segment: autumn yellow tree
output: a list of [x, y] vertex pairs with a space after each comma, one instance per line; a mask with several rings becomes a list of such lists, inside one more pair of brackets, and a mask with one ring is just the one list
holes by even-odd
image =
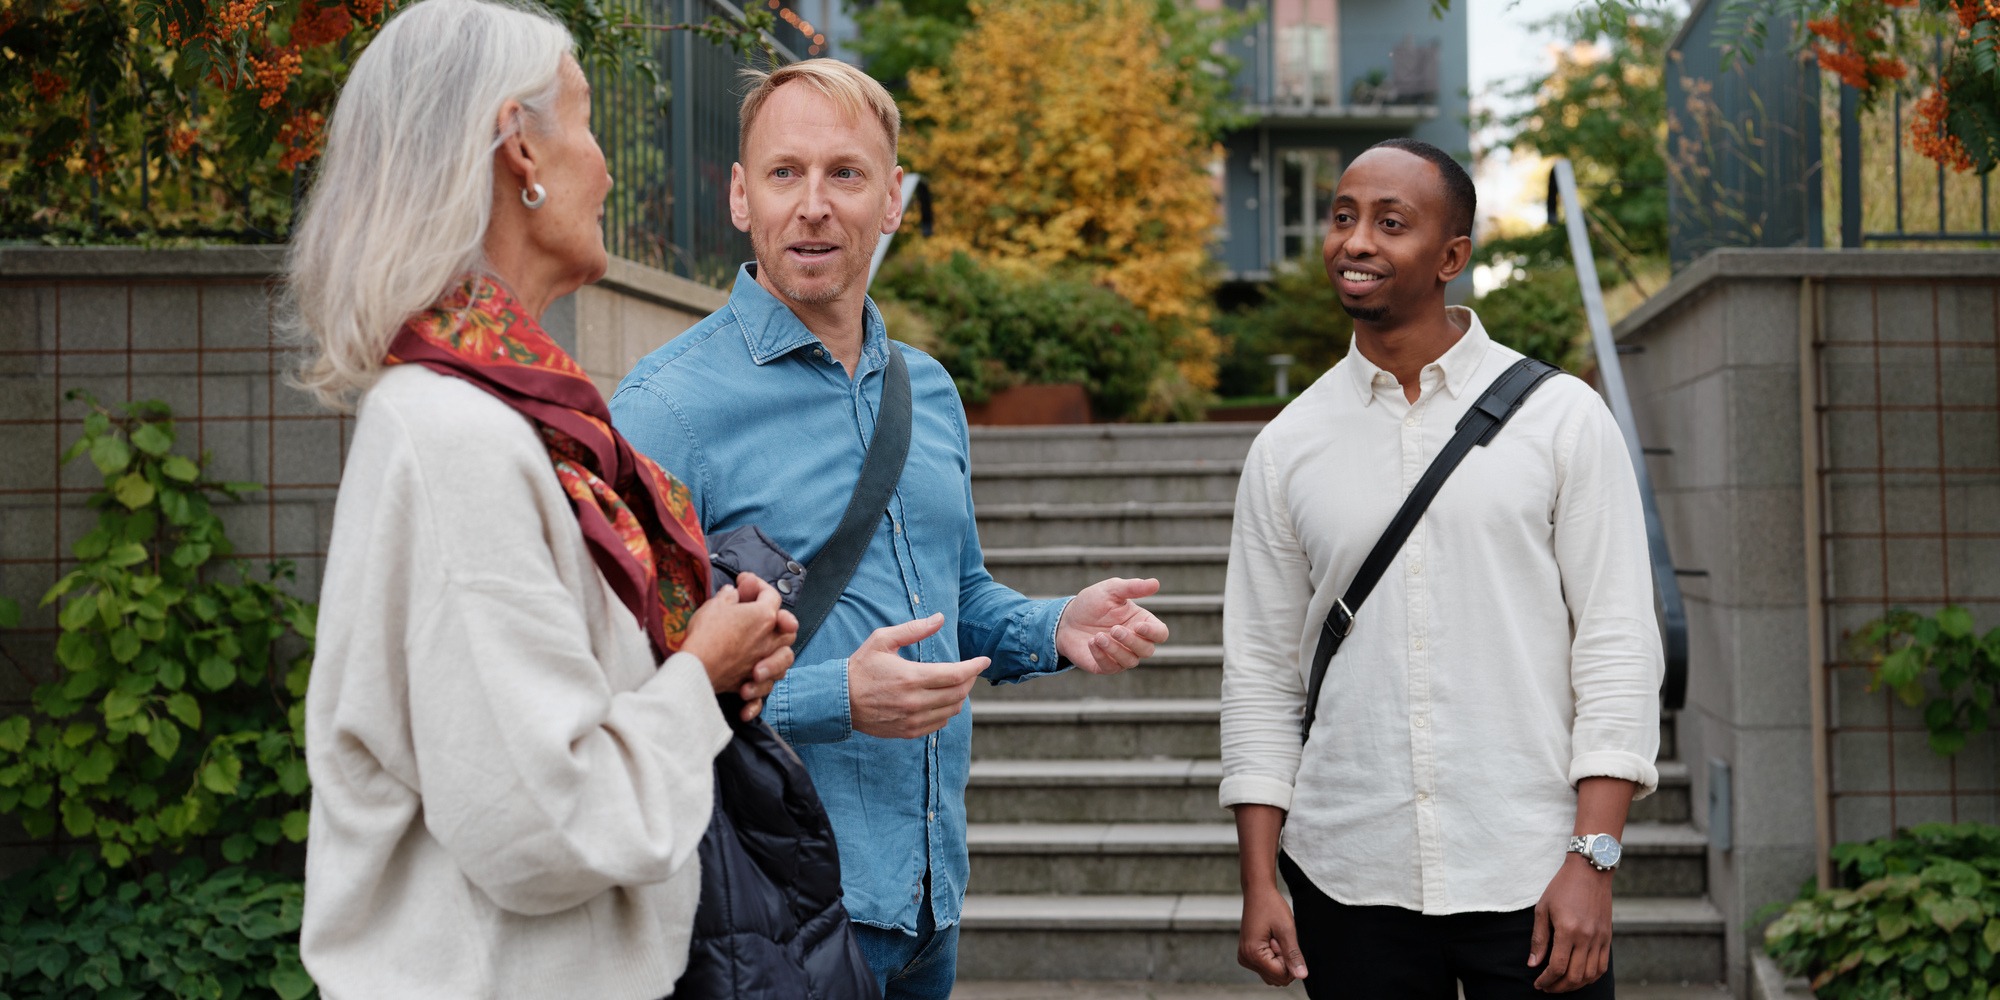
[[1156, 411], [1214, 387], [1218, 344], [1209, 326], [1214, 279], [1207, 243], [1218, 222], [1218, 205], [1208, 169], [1213, 147], [1205, 135], [1201, 90], [1188, 75], [1204, 71], [1173, 55], [1172, 41], [1146, 0], [991, 0], [973, 7], [975, 21], [944, 68], [912, 73], [908, 160], [934, 182], [938, 226], [934, 238], [917, 242], [920, 252], [942, 258], [960, 250], [992, 265], [1048, 271], [1075, 268], [1095, 276], [1171, 330], [1169, 366], [1154, 394]]

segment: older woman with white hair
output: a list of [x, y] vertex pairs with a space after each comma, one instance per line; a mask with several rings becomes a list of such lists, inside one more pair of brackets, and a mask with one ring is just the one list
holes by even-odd
[[711, 819], [713, 758], [732, 736], [716, 693], [739, 694], [751, 714], [787, 667], [797, 624], [773, 589], [747, 575], [711, 596], [705, 543], [685, 488], [622, 440], [596, 388], [537, 322], [550, 303], [606, 271], [600, 214], [612, 181], [589, 127], [589, 89], [564, 28], [542, 12], [480, 0], [421, 0], [388, 23], [357, 61], [332, 116], [324, 159], [294, 239], [290, 281], [296, 323], [312, 351], [301, 381], [333, 407], [360, 402], [334, 519], [305, 716], [313, 791], [301, 956], [327, 997], [659, 997], [670, 992], [684, 965], [701, 886], [695, 852]]

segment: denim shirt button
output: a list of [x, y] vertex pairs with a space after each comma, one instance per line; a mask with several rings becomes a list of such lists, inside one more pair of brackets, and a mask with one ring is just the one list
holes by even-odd
[[1038, 663], [1039, 659], [1038, 654], [1031, 652], [1028, 657], [1031, 663]]

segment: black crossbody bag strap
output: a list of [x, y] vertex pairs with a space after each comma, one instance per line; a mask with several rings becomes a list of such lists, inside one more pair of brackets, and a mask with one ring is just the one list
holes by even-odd
[[878, 418], [855, 490], [832, 537], [807, 566], [801, 595], [794, 609], [800, 627], [792, 649], [800, 654], [835, 606], [875, 534], [905, 465], [911, 438], [912, 400], [908, 369], [898, 345], [890, 343]]
[[1321, 629], [1312, 663], [1301, 729], [1302, 744], [1309, 737], [1329, 662], [1355, 626], [1355, 615], [1387, 569], [1446, 480], [1474, 446], [1486, 445], [1533, 391], [1561, 369], [1532, 358], [1523, 358], [1500, 375], [1459, 422], [1452, 438], [1422, 476], [1366, 558], [1345, 593], [1335, 603]]

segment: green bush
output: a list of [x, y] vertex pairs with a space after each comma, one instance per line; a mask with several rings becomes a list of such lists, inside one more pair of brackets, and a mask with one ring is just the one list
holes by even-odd
[[1295, 393], [1304, 389], [1345, 355], [1352, 333], [1352, 321], [1339, 304], [1338, 297], [1318, 258], [1308, 257], [1278, 267], [1258, 303], [1227, 312], [1217, 320], [1216, 329], [1226, 351], [1220, 361], [1217, 393], [1227, 399], [1267, 395], [1273, 387], [1273, 370], [1267, 358], [1285, 353], [1295, 358], [1288, 370], [1289, 389]]
[[1490, 337], [1525, 354], [1575, 373], [1589, 356], [1588, 337], [1581, 294], [1574, 269], [1565, 264], [1525, 267], [1506, 283], [1466, 303], [1477, 314]]
[[[160, 402], [132, 403], [115, 412], [74, 391], [90, 408], [82, 437], [62, 456], [65, 463], [87, 456], [103, 477], [103, 488], [89, 499], [98, 523], [72, 546], [77, 565], [48, 588], [41, 605], [59, 605], [53, 676], [32, 691], [30, 712], [0, 719], [0, 814], [11, 814], [36, 838], [62, 834], [79, 847], [10, 881], [0, 915], [0, 1000], [7, 996], [68, 996], [80, 989], [125, 991], [125, 995], [236, 996], [255, 985], [297, 998], [312, 989], [296, 967], [298, 879], [228, 871], [205, 877], [197, 862], [161, 876], [177, 855], [210, 845], [231, 863], [274, 862], [275, 851], [306, 838], [308, 776], [303, 754], [303, 700], [312, 653], [315, 608], [284, 591], [291, 567], [275, 563], [258, 574], [236, 559], [211, 500], [233, 500], [255, 485], [210, 481], [197, 461], [175, 453], [175, 423]], [[279, 925], [257, 917], [253, 929], [225, 930], [270, 907], [278, 906]], [[19, 607], [0, 600], [0, 627], [18, 627]], [[182, 931], [201, 944], [183, 946]]]
[[213, 997], [276, 996], [286, 1000], [300, 1000], [316, 991], [301, 964], [296, 940], [302, 913], [301, 882], [230, 867], [210, 875], [198, 859], [188, 858], [168, 872], [138, 876], [130, 870], [107, 870], [91, 852], [78, 852], [0, 882], [0, 996], [124, 1000], [151, 997]]
[[1856, 638], [1856, 644], [1873, 650], [1871, 691], [1886, 686], [1910, 707], [1923, 706], [1931, 751], [1941, 756], [1952, 756], [1964, 748], [1969, 736], [1986, 732], [1993, 721], [1996, 696], [2000, 696], [2000, 626], [1978, 635], [1971, 614], [1961, 607], [1947, 606], [1931, 617], [1900, 608], [1863, 628]]
[[874, 281], [873, 294], [892, 313], [896, 302], [920, 315], [928, 324], [927, 341], [912, 344], [934, 355], [952, 375], [965, 401], [982, 404], [995, 392], [1015, 385], [1082, 383], [1099, 419], [1168, 415], [1149, 405], [1173, 372], [1166, 355], [1170, 338], [1145, 313], [1110, 289], [1064, 274], [1016, 273], [982, 265], [961, 252], [938, 264], [897, 257], [884, 267]]
[[1835, 847], [1833, 853], [1845, 886], [1822, 891], [1810, 883], [1765, 931], [1765, 948], [1789, 974], [1810, 976], [1815, 994], [1824, 1000], [1876, 1000], [1880, 998], [1936, 998], [1940, 1000], [2000, 1000], [2000, 972], [1994, 960], [2000, 949], [2000, 827], [1969, 823], [1923, 825], [1899, 832], [1893, 837]]

